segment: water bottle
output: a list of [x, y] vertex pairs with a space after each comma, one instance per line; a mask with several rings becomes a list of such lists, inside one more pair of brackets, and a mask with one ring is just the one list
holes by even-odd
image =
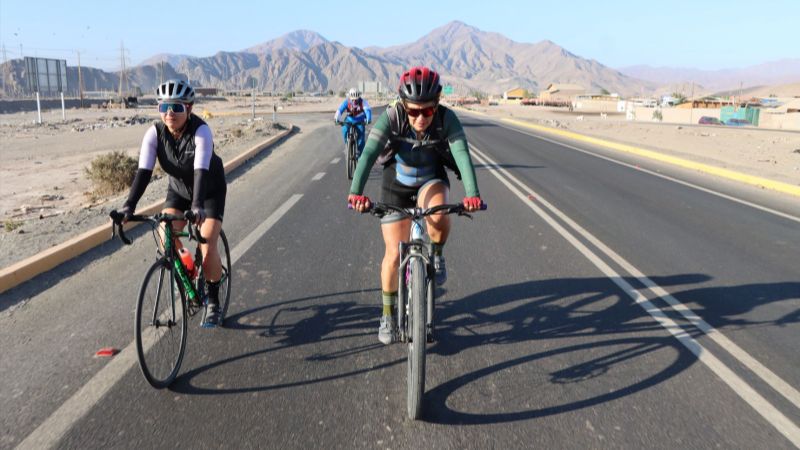
[[194, 278], [195, 274], [195, 268], [193, 255], [187, 249], [182, 247], [178, 251], [179, 257], [185, 268], [189, 278]]

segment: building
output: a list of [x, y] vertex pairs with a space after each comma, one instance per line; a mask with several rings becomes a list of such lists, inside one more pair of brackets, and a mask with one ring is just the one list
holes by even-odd
[[214, 96], [218, 95], [219, 90], [218, 88], [208, 87], [195, 87], [194, 89], [196, 94], [198, 95], [207, 96]]
[[523, 88], [513, 88], [503, 93], [503, 100], [520, 100], [529, 97], [528, 90]]
[[573, 109], [577, 111], [594, 112], [606, 113], [611, 112], [625, 112], [625, 102], [620, 99], [619, 95], [615, 94], [583, 94], [574, 96], [571, 104]]
[[539, 96], [542, 100], [547, 101], [570, 102], [574, 96], [586, 94], [586, 90], [581, 86], [573, 84], [561, 84], [551, 83], [546, 90], [541, 92]]

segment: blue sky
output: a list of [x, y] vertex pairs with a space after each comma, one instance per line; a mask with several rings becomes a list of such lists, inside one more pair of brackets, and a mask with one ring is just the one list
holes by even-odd
[[141, 0], [126, 1], [0, 0], [0, 42], [5, 48], [7, 58], [19, 58], [21, 46], [24, 56], [62, 58], [75, 65], [80, 50], [82, 65], [118, 70], [122, 43], [126, 49], [127, 64], [136, 64], [158, 52], [208, 56], [220, 51], [241, 50], [298, 29], [308, 29], [352, 47], [387, 46], [409, 43], [455, 19], [485, 31], [498, 32], [517, 42], [535, 43], [546, 38], [578, 55], [615, 68], [636, 64], [713, 69], [742, 67], [787, 58], [800, 58], [800, 0], [764, 0], [746, 3], [738, 0], [602, 1], [485, 1], [417, 0], [341, 2], [319, 1], [219, 1], [191, 0], [176, 2]]

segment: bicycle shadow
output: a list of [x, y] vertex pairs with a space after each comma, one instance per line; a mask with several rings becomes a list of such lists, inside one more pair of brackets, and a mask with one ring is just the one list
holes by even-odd
[[[380, 289], [368, 289], [347, 291], [302, 297], [252, 308], [227, 317], [224, 328], [229, 330], [254, 332], [261, 337], [277, 338], [276, 345], [221, 359], [192, 369], [180, 375], [169, 389], [175, 392], [196, 395], [240, 394], [285, 389], [357, 376], [370, 371], [381, 370], [402, 363], [402, 358], [366, 367], [355, 367], [338, 374], [307, 380], [292, 381], [270, 385], [220, 389], [203, 387], [193, 384], [193, 380], [205, 372], [230, 364], [312, 344], [316, 345], [355, 338], [362, 341], [368, 336], [375, 336], [377, 305], [360, 303], [351, 299], [356, 294], [367, 294], [372, 298]], [[384, 348], [382, 344], [369, 339], [369, 343], [342, 348], [330, 353], [315, 352], [307, 356], [306, 361], [317, 363]], [[245, 323], [244, 318], [274, 310], [270, 322], [261, 326]], [[280, 324], [283, 315], [296, 315], [303, 316], [300, 320], [284, 325]], [[323, 300], [342, 296], [349, 300], [323, 304]]]
[[[436, 386], [430, 386], [425, 395], [425, 413], [422, 420], [444, 424], [488, 424], [533, 419], [576, 410], [619, 399], [660, 384], [685, 370], [697, 361], [697, 357], [667, 333], [623, 292], [617, 288], [609, 288], [610, 280], [603, 278], [577, 280], [559, 279], [527, 282], [487, 289], [464, 298], [437, 303], [437, 341], [429, 350], [432, 354], [449, 356], [478, 347], [512, 345], [527, 342], [531, 343], [585, 337], [610, 337], [585, 343], [568, 344], [521, 356], [459, 375]], [[570, 366], [560, 368], [545, 374], [551, 386], [569, 383], [580, 383], [607, 375], [613, 368], [664, 350], [671, 351], [674, 356], [667, 365], [616, 389], [585, 398], [510, 412], [486, 412], [470, 411], [452, 406], [460, 391], [470, 385], [485, 383], [488, 378], [519, 369], [526, 364], [543, 364], [550, 359], [565, 360], [576, 359], [569, 354], [586, 354], [590, 357]], [[715, 327], [730, 325], [747, 326], [785, 323], [788, 319], [797, 322], [800, 318], [797, 312], [766, 321], [750, 321], [732, 318], [765, 304], [790, 299], [798, 292], [798, 282], [689, 289], [685, 289], [673, 295], [683, 301], [693, 299], [703, 305], [714, 304], [714, 314], [721, 315]], [[708, 275], [687, 274], [649, 278], [662, 287], [696, 284], [709, 280]], [[703, 333], [694, 327], [684, 326], [688, 335], [695, 337]], [[565, 308], [562, 299], [578, 298]], [[633, 286], [640, 285], [635, 278], [625, 278]], [[718, 299], [739, 298], [739, 302], [725, 302]], [[635, 336], [644, 333], [651, 336]]]
[[[437, 384], [430, 383], [442, 371], [434, 372], [425, 396], [422, 421], [445, 424], [489, 424], [533, 419], [577, 410], [620, 399], [656, 386], [678, 375], [696, 363], [698, 359], [606, 277], [535, 280], [490, 288], [459, 299], [442, 298], [437, 305], [437, 342], [429, 346], [429, 355], [446, 357], [478, 349], [489, 352], [496, 363], [462, 372]], [[346, 291], [301, 297], [248, 309], [230, 316], [227, 329], [245, 331], [273, 340], [273, 345], [216, 360], [182, 373], [170, 389], [174, 392], [197, 395], [218, 395], [273, 391], [344, 380], [355, 380], [367, 373], [392, 368], [399, 370], [406, 361], [404, 348], [387, 349], [374, 340], [377, 306], [351, 298], [361, 293], [378, 291], [371, 289]], [[484, 411], [481, 404], [470, 399], [464, 407], [457, 400], [472, 396], [474, 389], [515, 373], [526, 373], [523, 368], [532, 363], [541, 368], [535, 373], [545, 380], [536, 389], [556, 388], [568, 384], [579, 384], [580, 398], [562, 399], [535, 407], [509, 407], [504, 411]], [[308, 347], [300, 356], [303, 365], [282, 376], [245, 386], [210, 387], [198, 378], [204, 373], [232, 364], [257, 364], [264, 355], [275, 354], [297, 360], [299, 354], [292, 349]], [[662, 287], [688, 287], [710, 280], [700, 273], [649, 278]], [[779, 289], [762, 291], [761, 304], [783, 300], [786, 285]], [[262, 325], [245, 323], [247, 317], [268, 312], [270, 319]], [[373, 350], [385, 353], [378, 361], [353, 357]], [[632, 365], [638, 367], [636, 376], [619, 376], [614, 369], [624, 371]], [[716, 296], [719, 288], [682, 289], [696, 297], [703, 289]], [[752, 291], [754, 286], [745, 285], [726, 289]], [[691, 337], [702, 333], [692, 327], [684, 327]], [[628, 283], [638, 287], [637, 279], [625, 278]], [[612, 387], [597, 390], [600, 381]], [[314, 364], [326, 364], [325, 369], [313, 369]], [[529, 390], [523, 390], [514, 395], [526, 397]]]

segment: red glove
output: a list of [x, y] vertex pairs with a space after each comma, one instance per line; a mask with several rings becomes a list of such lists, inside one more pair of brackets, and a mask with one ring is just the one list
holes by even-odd
[[361, 195], [350, 194], [348, 197], [348, 204], [358, 211], [363, 212], [369, 209], [371, 205], [370, 199], [367, 196]]
[[469, 212], [471, 212], [479, 210], [482, 204], [481, 198], [476, 196], [477, 197], [465, 197], [463, 200], [463, 205], [465, 209]]

